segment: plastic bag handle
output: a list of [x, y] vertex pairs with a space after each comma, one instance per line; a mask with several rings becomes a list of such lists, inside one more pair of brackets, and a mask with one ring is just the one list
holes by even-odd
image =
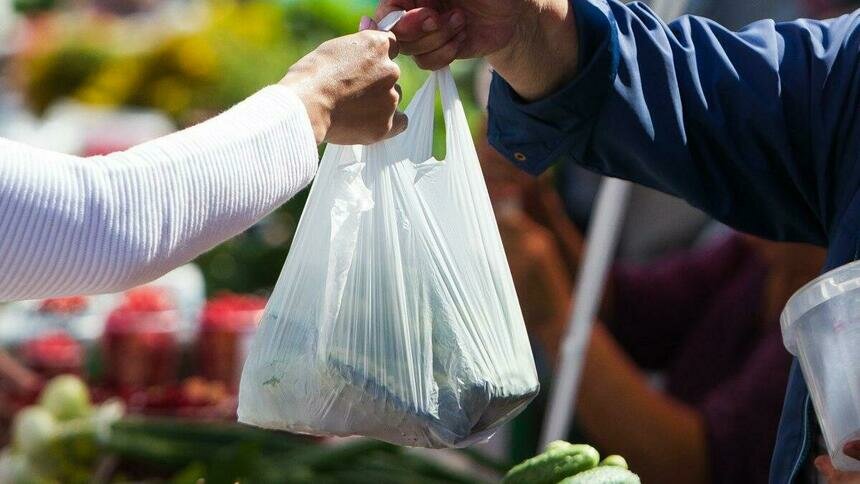
[[[471, 133], [455, 81], [449, 66], [433, 72], [441, 97], [446, 137], [446, 158], [458, 157], [462, 155], [464, 147], [459, 146], [455, 141], [460, 138], [456, 133]], [[471, 135], [466, 137], [471, 141]], [[474, 152], [474, 143], [471, 148]], [[465, 147], [467, 151], [470, 147]], [[435, 109], [434, 105], [431, 109]]]
[[[445, 124], [446, 146], [446, 158], [452, 158], [451, 154], [455, 153], [454, 158], [463, 149], [454, 142], [456, 133], [470, 130], [469, 126], [456, 85], [448, 66], [431, 73], [423, 89], [430, 88], [434, 93], [437, 88], [441, 95], [443, 114]], [[406, 14], [406, 10], [396, 10], [387, 14], [377, 25], [378, 30], [387, 32], [392, 30]], [[413, 114], [424, 112], [435, 113], [435, 95], [423, 97]]]
[[379, 31], [389, 32], [403, 17], [407, 12], [404, 10], [397, 10], [391, 12], [378, 22], [377, 26]]

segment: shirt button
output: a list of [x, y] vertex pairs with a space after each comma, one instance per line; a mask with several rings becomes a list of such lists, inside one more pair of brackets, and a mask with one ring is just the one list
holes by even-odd
[[520, 152], [516, 152], [515, 154], [514, 152], [514, 157], [517, 161], [522, 162], [526, 161], [527, 159], [526, 155]]

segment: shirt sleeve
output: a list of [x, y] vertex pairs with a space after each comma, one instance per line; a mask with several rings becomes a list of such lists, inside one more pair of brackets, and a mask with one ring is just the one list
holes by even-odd
[[722, 290], [727, 280], [746, 264], [757, 263], [753, 253], [744, 245], [740, 237], [732, 235], [702, 249], [689, 252], [645, 265], [619, 265], [614, 268], [612, 274], [612, 319], [606, 322], [613, 335], [638, 365], [650, 369], [664, 369], [674, 358], [680, 342], [701, 319], [704, 311], [708, 310], [710, 301]]
[[318, 155], [313, 131], [302, 101], [285, 86], [269, 86], [221, 115], [201, 124], [122, 152], [105, 156], [82, 158], [50, 152], [0, 139], [0, 301], [119, 291], [158, 277], [247, 228], [308, 185], [316, 170]]
[[500, 77], [494, 76], [490, 102], [490, 143], [525, 170], [537, 174], [556, 162], [571, 160], [606, 175], [627, 179], [680, 197], [735, 228], [776, 239], [826, 244], [834, 227], [856, 192], [860, 171], [855, 155], [860, 147], [860, 82], [860, 12], [827, 21], [758, 22], [734, 33], [707, 19], [685, 16], [667, 25], [642, 3], [625, 4], [612, 0], [572, 0], [579, 28], [581, 64], [578, 77], [555, 94], [537, 102], [525, 103]]

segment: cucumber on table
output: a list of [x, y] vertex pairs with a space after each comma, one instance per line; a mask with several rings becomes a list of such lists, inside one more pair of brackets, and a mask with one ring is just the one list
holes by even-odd
[[576, 445], [561, 441], [557, 441], [548, 445], [544, 453], [523, 462], [512, 468], [503, 479], [503, 484], [555, 484], [567, 477], [595, 467], [599, 461], [599, 454], [596, 449], [588, 445]]
[[557, 484], [641, 484], [640, 478], [635, 474], [623, 468], [612, 466], [601, 466], [580, 473], [564, 479]]
[[598, 466], [607, 466], [618, 467], [624, 469], [629, 469], [629, 468], [625, 458], [619, 455], [610, 455], [602, 460]]
[[151, 418], [129, 417], [115, 423], [112, 427], [113, 431], [129, 435], [136, 434], [185, 442], [200, 442], [204, 444], [229, 444], [239, 442], [254, 442], [269, 450], [276, 451], [289, 451], [298, 449], [309, 445], [310, 440], [285, 432], [266, 430], [239, 424], [212, 422], [197, 422], [179, 419], [165, 418]]

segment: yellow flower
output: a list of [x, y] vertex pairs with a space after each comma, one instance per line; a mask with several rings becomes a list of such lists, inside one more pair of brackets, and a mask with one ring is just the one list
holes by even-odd
[[259, 46], [267, 46], [281, 39], [284, 33], [282, 21], [283, 9], [274, 3], [254, 1], [238, 5], [231, 1], [217, 2], [212, 15], [212, 21], [208, 30], [215, 35], [222, 35], [226, 33], [240, 41]]
[[128, 58], [110, 64], [97, 74], [76, 93], [75, 98], [82, 102], [95, 105], [110, 106], [119, 105], [127, 101], [139, 83], [143, 67], [136, 59]]
[[197, 78], [205, 78], [211, 76], [216, 72], [218, 65], [218, 57], [216, 52], [212, 45], [205, 39], [201, 37], [190, 37], [179, 42], [176, 48], [175, 55], [176, 61], [179, 68], [182, 72], [190, 77]]

